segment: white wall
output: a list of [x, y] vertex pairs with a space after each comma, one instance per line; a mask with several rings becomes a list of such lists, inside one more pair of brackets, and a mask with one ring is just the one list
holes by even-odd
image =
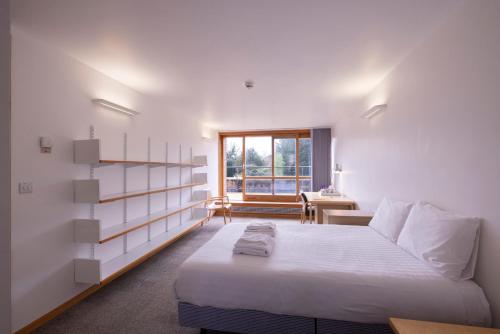
[[10, 70], [11, 52], [9, 9], [9, 0], [0, 0], [0, 110], [0, 159], [1, 163], [0, 172], [0, 333], [8, 333], [10, 330], [11, 301], [10, 282], [10, 256], [11, 252], [10, 247], [11, 243], [10, 222], [11, 209], [10, 188], [10, 142], [11, 121], [10, 98]]
[[[443, 208], [464, 214], [484, 217], [477, 281], [482, 285], [491, 304], [496, 326], [500, 326], [500, 269], [498, 258], [500, 251], [500, 150], [498, 146], [500, 142], [500, 2], [495, 0], [475, 0], [468, 2], [407, 57], [375, 90], [359, 110], [354, 111], [339, 122], [335, 130], [337, 146], [336, 161], [342, 164], [344, 171], [340, 187], [349, 196], [355, 199], [363, 209], [374, 209], [383, 196], [411, 200], [427, 200]], [[359, 113], [375, 103], [388, 102], [388, 110], [383, 114], [368, 121], [360, 118]]]
[[[91, 69], [58, 51], [33, 39], [21, 31], [13, 29], [12, 82], [13, 147], [12, 160], [12, 270], [13, 330], [18, 330], [89, 287], [74, 283], [73, 258], [90, 255], [90, 245], [74, 243], [72, 218], [86, 218], [89, 214], [89, 205], [73, 203], [72, 179], [87, 178], [89, 174], [88, 166], [73, 165], [73, 139], [88, 138], [91, 123], [96, 129], [96, 137], [102, 139], [103, 157], [111, 159], [123, 159], [123, 133], [128, 132], [128, 159], [142, 160], [147, 158], [147, 137], [152, 137], [152, 160], [161, 161], [165, 160], [165, 142], [168, 141], [172, 160], [178, 159], [178, 145], [183, 144], [183, 159], [187, 161], [191, 144], [194, 154], [207, 154], [209, 159], [208, 169], [211, 189], [216, 189], [217, 153], [216, 140], [202, 142], [200, 125], [179, 109], [174, 110], [167, 105], [158, 105], [152, 97], [145, 96]], [[103, 179], [103, 194], [121, 191], [122, 167], [107, 167], [98, 170], [96, 176]], [[141, 115], [132, 119], [114, 112], [101, 109], [91, 103], [90, 98], [104, 98], [140, 111]], [[121, 222], [122, 203], [98, 206], [96, 217], [103, 218], [106, 225]], [[129, 169], [129, 189], [140, 189], [146, 186], [146, 167]], [[106, 259], [122, 250], [121, 239], [109, 245], [97, 248], [97, 257]], [[146, 199], [140, 198], [129, 202], [129, 217], [145, 215]], [[49, 154], [39, 153], [38, 136], [51, 136], [54, 143], [53, 152]], [[33, 181], [33, 194], [18, 195], [17, 183], [21, 181]], [[164, 184], [164, 169], [152, 169], [153, 186]], [[145, 228], [131, 235], [130, 243], [139, 243], [147, 240]], [[164, 202], [164, 195], [154, 195], [152, 206], [160, 208]], [[179, 181], [178, 171], [172, 169], [169, 179], [172, 184]], [[171, 203], [178, 194], [170, 193]]]

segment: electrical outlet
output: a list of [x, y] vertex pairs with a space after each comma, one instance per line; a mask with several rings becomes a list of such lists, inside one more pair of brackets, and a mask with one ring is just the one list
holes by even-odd
[[32, 182], [19, 182], [19, 193], [22, 194], [32, 193], [33, 191], [33, 186]]

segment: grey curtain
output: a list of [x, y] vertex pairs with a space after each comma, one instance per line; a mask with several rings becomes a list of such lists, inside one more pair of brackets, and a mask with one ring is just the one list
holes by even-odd
[[321, 188], [326, 187], [331, 184], [331, 128], [321, 128], [319, 129], [312, 129], [312, 185], [313, 191], [319, 191]]

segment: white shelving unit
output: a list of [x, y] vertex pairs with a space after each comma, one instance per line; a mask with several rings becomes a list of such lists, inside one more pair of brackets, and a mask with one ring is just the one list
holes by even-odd
[[[193, 188], [207, 184], [207, 173], [201, 172], [194, 173], [192, 169], [207, 166], [207, 156], [193, 156], [191, 151], [190, 162], [182, 162], [182, 148], [179, 147], [178, 162], [169, 162], [168, 151], [168, 144], [165, 145], [165, 162], [151, 161], [150, 157], [151, 147], [151, 142], [148, 138], [148, 161], [127, 160], [127, 134], [124, 135], [124, 160], [103, 159], [101, 155], [101, 143], [99, 139], [93, 139], [94, 131], [92, 126], [89, 140], [74, 140], [74, 163], [79, 164], [86, 164], [90, 166], [90, 179], [74, 180], [74, 202], [79, 203], [85, 203], [90, 204], [89, 218], [74, 219], [75, 242], [91, 244], [91, 255], [87, 258], [75, 258], [75, 281], [79, 283], [98, 284], [109, 281], [135, 266], [200, 225], [208, 218], [207, 208], [201, 206], [208, 200], [209, 191]], [[94, 168], [98, 168], [120, 164], [123, 168], [123, 192], [114, 194], [102, 195], [99, 179], [94, 179]], [[94, 217], [95, 206], [116, 201], [123, 201], [123, 223], [107, 227], [103, 227], [102, 221]], [[123, 254], [105, 262], [95, 258], [95, 245], [105, 243], [118, 238], [123, 238]], [[147, 166], [147, 189], [129, 191], [127, 187], [127, 169], [135, 166]], [[129, 220], [127, 216], [127, 200], [136, 197], [147, 197], [147, 215]], [[127, 242], [128, 233], [138, 230], [147, 226], [148, 236], [147, 241], [133, 248], [129, 248]], [[151, 177], [150, 168], [165, 167], [165, 187], [151, 188]], [[159, 193], [165, 193], [165, 209], [151, 213], [151, 196]], [[179, 183], [175, 185], [168, 185], [168, 172], [170, 168], [179, 168]], [[151, 237], [151, 225], [165, 220], [164, 232]], [[179, 202], [174, 206], [169, 206], [168, 193], [174, 190], [178, 190]], [[169, 227], [168, 218], [176, 214], [180, 215], [180, 224], [174, 227]], [[189, 182], [182, 184], [182, 168], [191, 168]], [[182, 196], [182, 189], [190, 189], [190, 200], [183, 203]], [[184, 219], [182, 214], [190, 210], [190, 219]]]
[[155, 237], [149, 241], [139, 246], [132, 249], [125, 253], [106, 262], [102, 262], [98, 259], [83, 258], [75, 259], [75, 281], [80, 283], [99, 284], [113, 279], [148, 257], [172, 243], [182, 236], [201, 224], [206, 218], [206, 210], [203, 208], [195, 208], [193, 212], [193, 219], [186, 221], [179, 225]]
[[[74, 219], [75, 229], [75, 239], [77, 242], [88, 243], [97, 243], [102, 244], [125, 234], [136, 230], [143, 227], [165, 219], [170, 216], [195, 207], [206, 202], [204, 201], [194, 201], [185, 203], [181, 206], [171, 207], [167, 209], [155, 212], [148, 215], [131, 220], [125, 223], [112, 226], [103, 229], [101, 225], [101, 220], [95, 219]], [[198, 192], [203, 192], [208, 193], [208, 191], [195, 191]]]
[[77, 203], [102, 204], [136, 197], [140, 197], [153, 194], [162, 193], [170, 191], [194, 187], [204, 185], [207, 183], [207, 173], [194, 173], [193, 178], [194, 182], [190, 183], [164, 187], [138, 190], [127, 192], [118, 193], [105, 195], [101, 195], [99, 181], [98, 179], [74, 180], [74, 201]]
[[151, 167], [161, 167], [165, 166], [170, 167], [203, 167], [207, 165], [207, 158], [205, 155], [197, 156], [193, 156], [191, 163], [175, 162], [142, 161], [128, 160], [119, 160], [103, 159], [101, 155], [101, 144], [99, 139], [88, 139], [84, 140], [74, 140], [74, 162], [77, 164], [92, 164], [95, 168], [119, 164], [130, 167], [147, 165]]

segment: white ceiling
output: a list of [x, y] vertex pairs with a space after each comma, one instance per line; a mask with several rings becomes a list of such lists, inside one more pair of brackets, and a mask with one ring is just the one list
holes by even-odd
[[[199, 0], [12, 0], [13, 23], [16, 27], [54, 45], [91, 67], [159, 101], [167, 106], [196, 118], [207, 125], [219, 129], [290, 128], [333, 124], [335, 112], [353, 112], [351, 106], [368, 92], [395, 66], [452, 10], [462, 2], [457, 0]], [[248, 90], [242, 84], [247, 79], [255, 80], [255, 88]]]

